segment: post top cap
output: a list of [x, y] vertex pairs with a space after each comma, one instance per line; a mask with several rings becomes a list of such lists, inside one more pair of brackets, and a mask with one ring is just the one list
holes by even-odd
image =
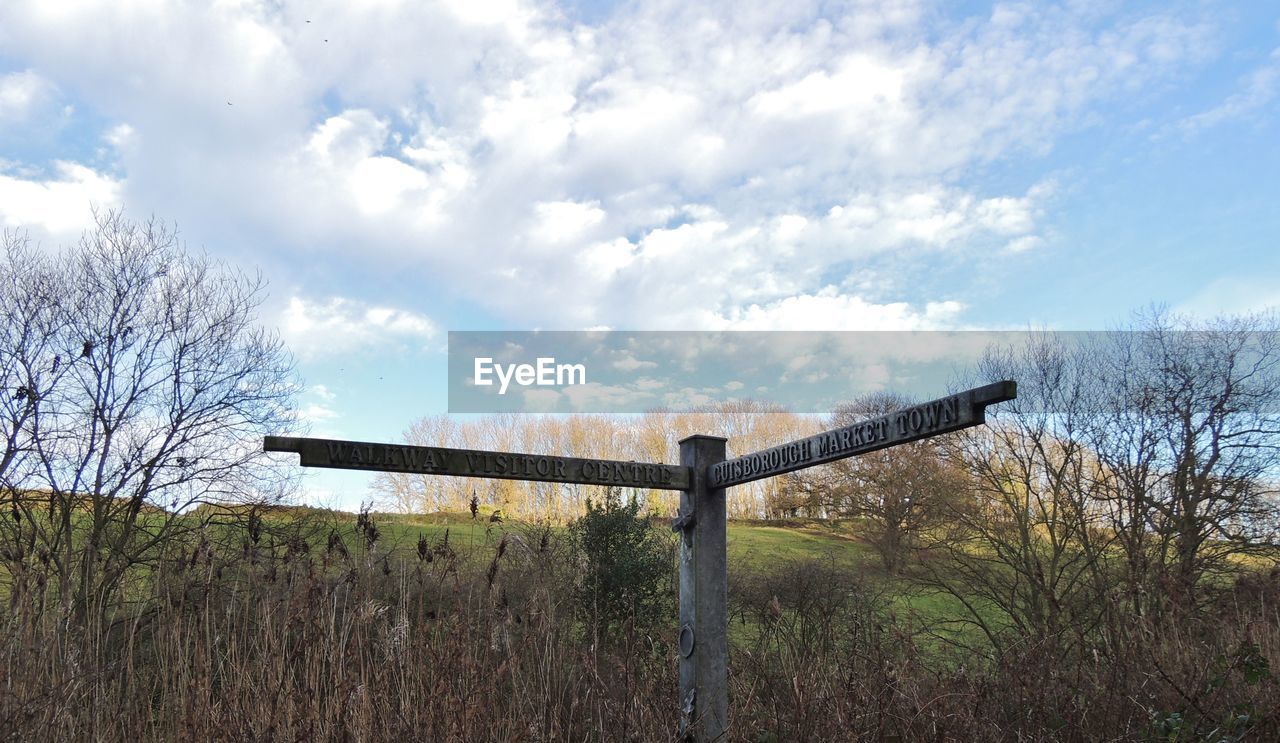
[[700, 439], [728, 442], [728, 437], [702, 434], [694, 434], [679, 440], [678, 443], [684, 444], [684, 442]]

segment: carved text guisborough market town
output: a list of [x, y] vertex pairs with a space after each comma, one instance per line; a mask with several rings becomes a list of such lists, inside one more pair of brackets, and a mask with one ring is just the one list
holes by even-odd
[[954, 395], [806, 438], [725, 461], [711, 466], [711, 483], [717, 487], [749, 481], [867, 452], [924, 437], [960, 422], [965, 407], [961, 404], [965, 395]]

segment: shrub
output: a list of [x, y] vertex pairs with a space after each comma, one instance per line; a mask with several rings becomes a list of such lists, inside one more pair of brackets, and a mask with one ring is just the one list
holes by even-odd
[[576, 589], [575, 599], [585, 612], [588, 630], [594, 635], [607, 635], [629, 623], [634, 627], [647, 628], [671, 621], [675, 615], [675, 592], [673, 584], [673, 541], [661, 530], [639, 515], [639, 505], [634, 496], [623, 504], [619, 490], [611, 490], [601, 505], [588, 501], [586, 514], [570, 525], [570, 532], [583, 564], [582, 577]]

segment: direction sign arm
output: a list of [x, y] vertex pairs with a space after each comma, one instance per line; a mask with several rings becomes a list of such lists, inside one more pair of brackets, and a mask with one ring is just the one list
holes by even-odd
[[993, 383], [969, 390], [972, 404], [981, 408], [984, 414], [987, 405], [1016, 399], [1017, 393], [1017, 385], [1015, 381], [1007, 380]]
[[692, 475], [688, 467], [676, 465], [518, 453], [297, 437], [266, 436], [263, 441], [264, 452], [297, 452], [302, 466], [422, 474], [569, 483], [648, 489], [682, 490], [688, 488]]
[[987, 405], [1016, 398], [1016, 382], [1001, 381], [900, 410], [768, 449], [734, 458], [714, 465], [708, 474], [714, 487], [729, 487], [914, 441], [948, 432], [983, 424]]

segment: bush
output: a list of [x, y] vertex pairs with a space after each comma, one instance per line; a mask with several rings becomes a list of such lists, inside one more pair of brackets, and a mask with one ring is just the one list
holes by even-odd
[[583, 563], [582, 579], [576, 588], [575, 601], [585, 610], [588, 629], [594, 636], [607, 635], [629, 624], [640, 629], [672, 622], [676, 612], [673, 579], [673, 541], [661, 530], [639, 515], [639, 505], [633, 496], [624, 505], [618, 490], [611, 490], [601, 505], [588, 501], [586, 514], [570, 525], [570, 531]]

